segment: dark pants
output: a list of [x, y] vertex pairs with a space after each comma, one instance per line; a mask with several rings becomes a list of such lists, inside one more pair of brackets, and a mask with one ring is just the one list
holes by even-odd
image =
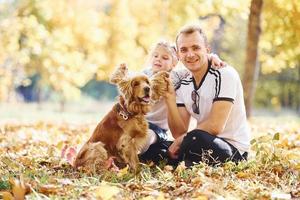
[[163, 129], [158, 126], [154, 124], [149, 122], [149, 129], [153, 130], [157, 137], [157, 139], [155, 143], [151, 145], [150, 146], [148, 150], [138, 157], [143, 162], [152, 161], [156, 164], [160, 164], [158, 163], [162, 161], [168, 159], [168, 149], [169, 147], [172, 143], [172, 141], [167, 141], [167, 130]]
[[247, 152], [242, 155], [239, 152], [235, 147], [223, 139], [219, 137], [210, 134], [204, 131], [197, 129], [189, 132], [184, 138], [179, 151], [179, 156], [177, 160], [169, 159], [168, 152], [168, 148], [172, 142], [168, 141], [162, 141], [151, 145], [149, 149], [141, 156], [141, 160], [151, 160], [156, 163], [162, 160], [167, 160], [168, 164], [175, 165], [179, 162], [184, 161], [187, 166], [190, 166], [201, 161], [206, 163], [210, 165], [214, 165], [228, 161], [238, 162], [247, 159]]

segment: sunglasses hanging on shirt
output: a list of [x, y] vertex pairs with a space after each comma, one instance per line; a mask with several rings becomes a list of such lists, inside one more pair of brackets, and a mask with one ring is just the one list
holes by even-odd
[[191, 94], [192, 102], [193, 100], [192, 108], [193, 112], [197, 114], [201, 113], [200, 112], [199, 107], [199, 103], [200, 97], [196, 90], [193, 90]]

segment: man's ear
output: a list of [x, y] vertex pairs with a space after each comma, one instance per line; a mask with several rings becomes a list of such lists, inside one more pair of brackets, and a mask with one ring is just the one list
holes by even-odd
[[126, 100], [129, 100], [133, 95], [133, 90], [131, 84], [132, 80], [130, 79], [125, 79], [124, 81], [124, 79], [120, 81], [118, 85], [119, 90], [121, 94], [125, 97]]

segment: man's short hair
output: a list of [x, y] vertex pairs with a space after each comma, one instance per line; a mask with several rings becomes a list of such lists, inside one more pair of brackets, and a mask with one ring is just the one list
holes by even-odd
[[200, 26], [198, 25], [185, 25], [187, 26], [183, 26], [179, 31], [176, 37], [175, 44], [176, 42], [176, 47], [178, 50], [178, 46], [177, 42], [180, 35], [182, 34], [186, 35], [191, 34], [195, 32], [199, 32], [202, 37], [204, 40], [205, 46], [207, 47], [209, 46], [207, 38], [204, 32]]

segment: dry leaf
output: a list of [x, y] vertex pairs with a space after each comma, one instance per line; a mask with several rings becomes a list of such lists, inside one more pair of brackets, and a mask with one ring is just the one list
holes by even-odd
[[271, 197], [271, 199], [279, 199], [283, 200], [287, 199], [291, 199], [291, 194], [281, 193], [276, 192], [272, 192]]
[[175, 171], [179, 174], [180, 174], [188, 167], [185, 166], [185, 162], [181, 162], [177, 167]]
[[164, 168], [164, 171], [173, 171], [174, 168], [172, 168], [174, 167], [170, 165], [166, 165]]
[[202, 181], [200, 177], [196, 177], [192, 179], [191, 182], [193, 186], [198, 186], [202, 184]]
[[110, 185], [105, 182], [102, 183], [102, 184], [94, 189], [95, 195], [97, 198], [101, 198], [103, 200], [107, 200], [111, 199], [115, 196], [121, 192], [121, 189], [115, 186]]
[[192, 199], [195, 200], [208, 200], [208, 197], [206, 195], [202, 194], [200, 194], [200, 195]]
[[251, 178], [253, 175], [249, 173], [243, 172], [239, 172], [235, 175], [239, 178], [246, 179], [248, 178]]
[[11, 183], [12, 187], [12, 191], [14, 198], [14, 200], [21, 200], [25, 199], [26, 190], [27, 192], [29, 189], [30, 188], [26, 185], [25, 184], [22, 176], [21, 175], [20, 180], [14, 179], [10, 179], [9, 182]]
[[39, 187], [39, 192], [46, 195], [53, 194], [58, 194], [60, 191], [61, 187], [60, 187], [56, 185], [44, 185]]
[[0, 197], [4, 200], [14, 200], [14, 199], [13, 195], [9, 192], [0, 192]]
[[122, 177], [127, 174], [128, 174], [128, 168], [129, 170], [128, 164], [127, 166], [123, 168], [120, 170], [119, 171], [117, 175], [118, 177]]

